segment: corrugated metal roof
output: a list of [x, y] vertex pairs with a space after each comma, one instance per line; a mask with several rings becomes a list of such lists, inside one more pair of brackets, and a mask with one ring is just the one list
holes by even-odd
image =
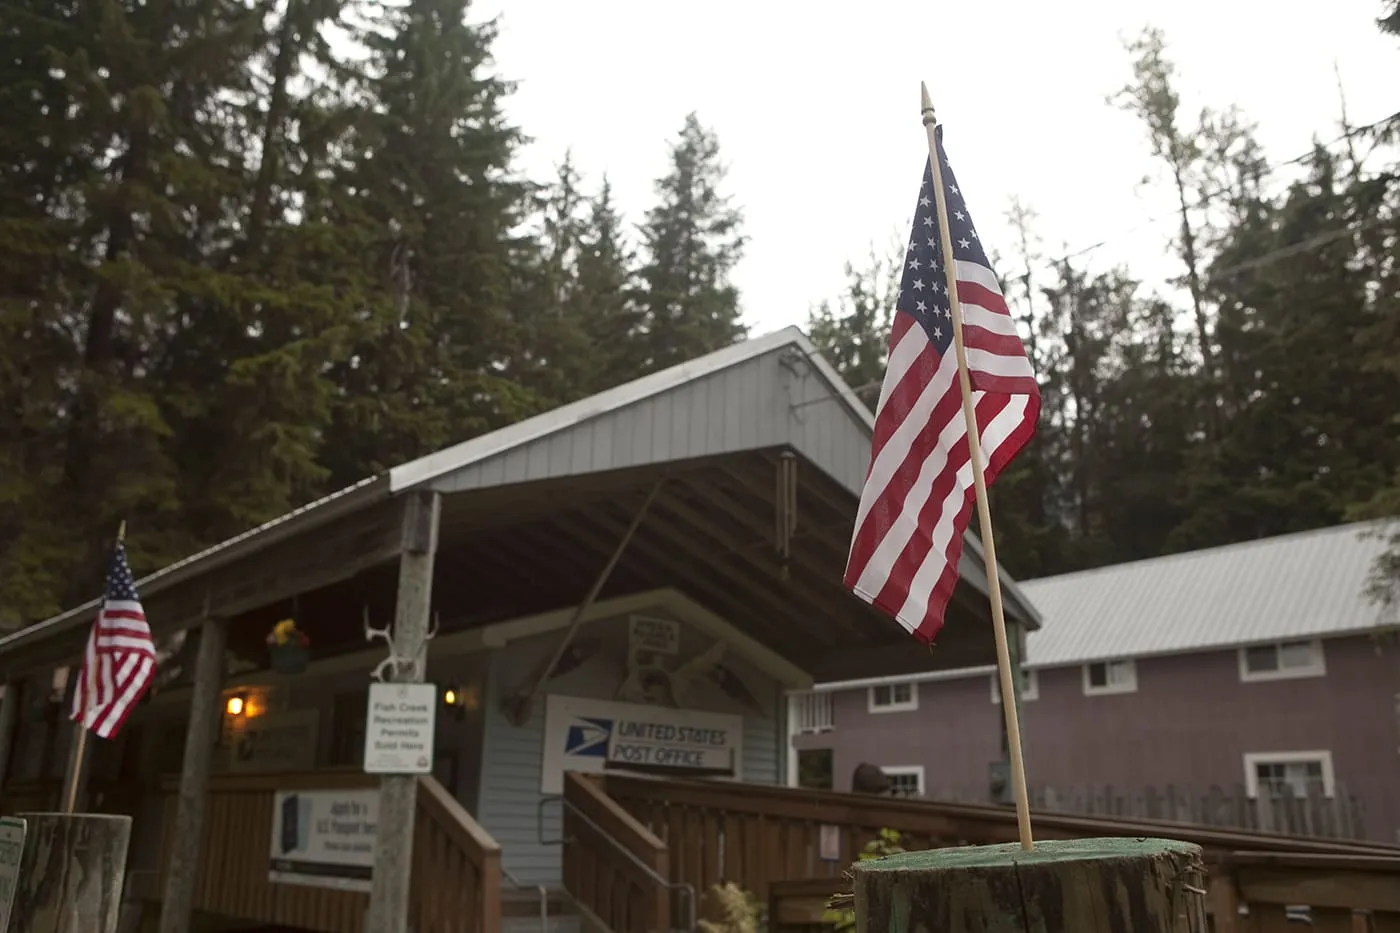
[[853, 417], [873, 431], [873, 416], [831, 366], [821, 358], [805, 334], [793, 325], [716, 351], [693, 360], [660, 371], [444, 449], [389, 470], [390, 488], [395, 492], [428, 484], [441, 476], [529, 442], [556, 433], [784, 347], [794, 346], [813, 364]]
[[1365, 595], [1367, 575], [1386, 545], [1375, 523], [1358, 523], [1020, 582], [1021, 590], [1041, 612], [1043, 627], [1027, 636], [1027, 667], [1051, 667], [1109, 659], [1184, 652], [1364, 631], [1383, 622], [1382, 613]]
[[[873, 415], [798, 327], [788, 327], [725, 348], [393, 468], [181, 560], [136, 581], [141, 594], [148, 596], [242, 557], [286, 536], [300, 533], [346, 513], [411, 489], [426, 487], [444, 475], [539, 438], [566, 431], [603, 414], [615, 411], [782, 348], [793, 347], [809, 360], [849, 415], [867, 432], [873, 429]], [[97, 604], [96, 599], [22, 630], [0, 637], [0, 654], [79, 624], [86, 624]], [[984, 557], [980, 541], [969, 530], [961, 574], [984, 592], [987, 583], [980, 566]], [[1010, 608], [1026, 617], [1033, 628], [1039, 617], [1003, 569], [1002, 580]]]

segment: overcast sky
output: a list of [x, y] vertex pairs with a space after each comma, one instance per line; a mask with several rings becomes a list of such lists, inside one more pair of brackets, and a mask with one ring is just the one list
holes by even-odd
[[1037, 229], [1049, 257], [1109, 240], [1090, 255], [1099, 269], [1121, 261], [1149, 280], [1176, 272], [1163, 258], [1172, 199], [1164, 185], [1141, 183], [1153, 170], [1141, 125], [1104, 101], [1130, 74], [1122, 40], [1150, 23], [1165, 29], [1187, 111], [1238, 103], [1256, 123], [1272, 163], [1305, 152], [1314, 134], [1328, 141], [1339, 134], [1340, 105], [1334, 65], [1340, 69], [1351, 122], [1366, 124], [1400, 109], [1400, 45], [1375, 28], [1381, 0], [1334, 0], [1322, 11], [1241, 0], [1060, 0], [1054, 3], [1014, 0], [977, 4], [880, 0], [841, 4], [791, 0], [710, 0], [704, 4], [632, 0], [486, 0], [475, 7], [475, 17], [501, 16], [502, 33], [495, 49], [499, 73], [520, 83], [507, 112], [534, 141], [521, 164], [533, 178], [546, 178], [567, 147], [594, 181], [606, 170], [634, 222], [652, 201], [652, 180], [666, 168], [666, 147], [691, 109], [717, 131], [730, 169], [728, 190], [745, 213], [749, 250], [737, 273], [747, 320], [757, 333], [804, 321], [811, 304], [840, 292], [843, 262], [905, 233], [926, 151], [918, 104], [919, 81], [928, 81], [944, 130], [949, 155], [985, 242], [1005, 256], [1013, 249], [1004, 214], [1014, 195], [1038, 213]]

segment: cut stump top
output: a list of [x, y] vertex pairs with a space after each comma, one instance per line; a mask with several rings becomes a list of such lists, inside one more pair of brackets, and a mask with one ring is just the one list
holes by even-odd
[[1079, 861], [1104, 861], [1149, 858], [1162, 855], [1199, 856], [1201, 851], [1198, 845], [1181, 841], [1155, 838], [1106, 837], [1036, 842], [1033, 851], [1024, 851], [1019, 843], [944, 848], [898, 854], [856, 863], [852, 868], [857, 872], [941, 872], [974, 869], [991, 869]]

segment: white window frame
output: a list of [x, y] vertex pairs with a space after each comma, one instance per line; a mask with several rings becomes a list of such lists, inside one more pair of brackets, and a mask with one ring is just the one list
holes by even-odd
[[917, 791], [916, 796], [921, 797], [926, 795], [925, 774], [924, 765], [902, 765], [900, 766], [880, 766], [880, 771], [888, 777], [905, 776], [915, 776], [917, 780]]
[[[879, 714], [916, 711], [919, 705], [919, 684], [915, 681], [898, 681], [885, 684], [873, 685], [867, 688], [868, 712], [872, 714]], [[891, 702], [887, 704], [876, 704], [876, 690], [883, 687], [891, 690]], [[907, 684], [909, 691], [909, 701], [898, 701], [893, 699], [894, 688]]]
[[[1134, 693], [1138, 691], [1138, 682], [1136, 670], [1136, 661], [1132, 658], [1121, 658], [1117, 659], [1109, 659], [1087, 663], [1082, 666], [1082, 677], [1083, 695], [1092, 696]], [[1105, 665], [1106, 670], [1114, 665], [1127, 665], [1129, 675], [1126, 681], [1121, 683], [1109, 683], [1103, 686], [1092, 685], [1090, 677], [1090, 668], [1096, 664]]]
[[1335, 774], [1331, 751], [1324, 749], [1281, 752], [1248, 752], [1243, 755], [1246, 793], [1250, 799], [1257, 799], [1259, 792], [1258, 765], [1318, 762], [1321, 766], [1324, 797], [1331, 798], [1336, 795]]
[[[1240, 680], [1245, 683], [1316, 677], [1326, 676], [1325, 652], [1323, 642], [1318, 639], [1290, 639], [1267, 645], [1256, 644], [1239, 648], [1237, 652]], [[1249, 668], [1247, 659], [1249, 648], [1272, 647], [1278, 653], [1284, 644], [1306, 644], [1311, 647], [1314, 662], [1304, 667], [1283, 668], [1281, 664], [1278, 669], [1271, 671], [1254, 671]]]
[[[1037, 700], [1039, 695], [1038, 686], [1038, 669], [1022, 668], [1021, 671], [1024, 676], [1021, 693], [1021, 699], [1027, 702]], [[999, 673], [993, 673], [990, 678], [990, 684], [991, 702], [996, 705], [1000, 705], [1000, 678]]]

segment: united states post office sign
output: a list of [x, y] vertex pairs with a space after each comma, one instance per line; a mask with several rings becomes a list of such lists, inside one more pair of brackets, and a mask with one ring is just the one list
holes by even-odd
[[564, 771], [599, 773], [611, 770], [691, 774], [732, 779], [741, 775], [743, 724], [742, 716], [551, 695], [546, 698], [541, 793], [562, 794]]

